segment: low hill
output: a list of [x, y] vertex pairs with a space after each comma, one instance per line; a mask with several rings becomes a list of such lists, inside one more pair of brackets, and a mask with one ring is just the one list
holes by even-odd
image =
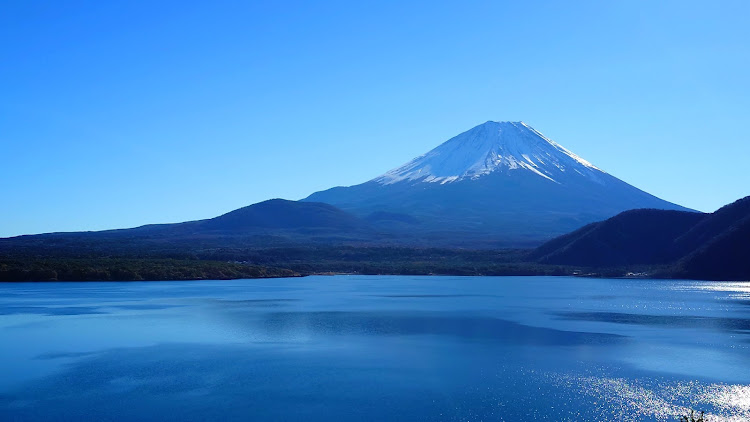
[[341, 232], [362, 230], [366, 232], [369, 228], [366, 222], [329, 204], [297, 202], [279, 199], [274, 199], [241, 208], [215, 218], [198, 222], [195, 229], [209, 231], [217, 231], [235, 233], [252, 232], [270, 230], [291, 230], [307, 232]]
[[239, 209], [214, 218], [180, 223], [147, 225], [135, 228], [89, 232], [55, 233], [22, 236], [0, 239], [0, 254], [60, 256], [84, 256], [128, 253], [126, 254], [181, 253], [187, 250], [240, 246], [246, 247], [255, 246], [261, 247], [303, 244], [343, 244], [348, 242], [357, 243], [377, 236], [368, 222], [328, 204], [273, 199]]

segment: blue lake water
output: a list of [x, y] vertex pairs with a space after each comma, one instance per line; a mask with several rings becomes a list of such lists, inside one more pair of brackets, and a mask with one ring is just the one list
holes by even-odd
[[111, 283], [0, 283], [0, 421], [76, 421], [335, 420], [558, 421], [674, 421], [687, 408], [707, 411], [713, 421], [750, 421], [750, 283], [715, 283], [690, 281], [614, 280], [555, 277], [485, 277], [319, 276], [305, 278], [222, 281]]

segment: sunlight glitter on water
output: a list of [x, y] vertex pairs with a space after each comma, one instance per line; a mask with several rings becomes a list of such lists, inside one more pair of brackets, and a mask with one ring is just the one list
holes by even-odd
[[736, 299], [750, 299], [750, 281], [746, 282], [698, 282], [679, 285], [674, 287], [675, 290], [696, 290], [720, 292], [726, 292], [731, 294], [729, 298]]
[[679, 383], [673, 387], [667, 387], [663, 390], [668, 394], [671, 393], [672, 397], [681, 400], [689, 400], [695, 403], [695, 407], [705, 406], [712, 409], [713, 413], [706, 418], [710, 421], [735, 422], [750, 420], [750, 386], [746, 385], [712, 384], [704, 384], [696, 382]]
[[688, 413], [692, 409], [705, 411], [705, 421], [710, 422], [737, 422], [750, 420], [750, 385], [707, 384], [694, 381], [673, 383], [646, 383], [642, 381], [595, 376], [576, 376], [564, 374], [551, 374], [549, 377], [553, 384], [576, 389], [584, 395], [594, 398], [601, 406], [602, 410], [609, 409], [612, 417], [638, 420], [645, 416], [661, 421], [670, 421]]

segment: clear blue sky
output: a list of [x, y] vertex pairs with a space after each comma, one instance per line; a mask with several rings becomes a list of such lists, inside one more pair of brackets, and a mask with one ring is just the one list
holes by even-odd
[[487, 120], [522, 120], [607, 172], [664, 199], [707, 212], [750, 193], [750, 24], [750, 1], [575, 1], [453, 2], [349, 1], [337, 2], [163, 1], [57, 1], [9, 0], [0, 5], [0, 236], [56, 231], [93, 230], [206, 218], [273, 197], [298, 199], [320, 189], [363, 182], [411, 159], [453, 136]]

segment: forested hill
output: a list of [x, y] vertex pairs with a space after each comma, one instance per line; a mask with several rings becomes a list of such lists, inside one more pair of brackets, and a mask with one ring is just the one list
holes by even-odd
[[654, 210], [639, 210], [627, 211], [607, 220], [591, 224], [573, 232], [549, 241], [532, 252], [529, 257], [539, 263], [570, 266], [574, 265], [592, 268], [604, 268], [646, 265], [666, 265], [670, 267], [662, 273], [674, 277], [714, 280], [750, 280], [750, 196], [725, 206], [713, 213], [706, 214], [676, 211]]

